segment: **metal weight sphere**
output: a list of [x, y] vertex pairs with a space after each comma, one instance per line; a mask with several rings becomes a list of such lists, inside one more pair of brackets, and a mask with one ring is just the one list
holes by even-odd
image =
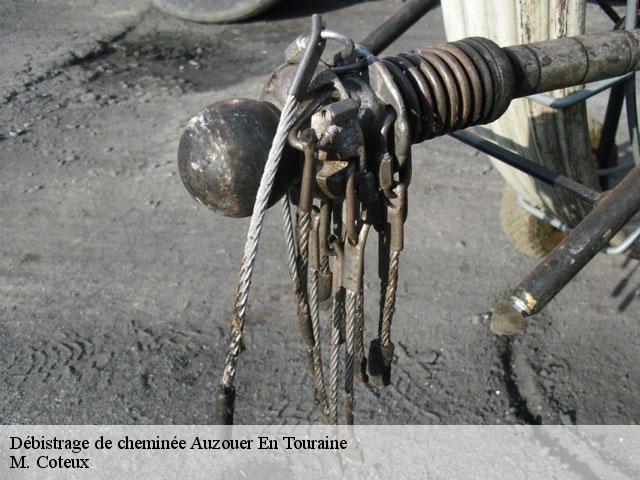
[[[279, 119], [278, 110], [271, 104], [248, 99], [234, 99], [221, 101], [205, 107], [200, 113], [191, 119], [180, 140], [178, 155], [178, 165], [181, 178], [187, 190], [197, 201], [220, 214], [231, 217], [245, 217], [251, 215], [260, 181]], [[269, 203], [270, 207], [283, 196], [296, 171], [296, 163], [291, 149], [285, 149], [275, 181]]]

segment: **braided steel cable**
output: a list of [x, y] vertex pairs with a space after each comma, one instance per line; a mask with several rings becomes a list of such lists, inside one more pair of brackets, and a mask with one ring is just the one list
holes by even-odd
[[364, 346], [364, 322], [365, 318], [364, 311], [364, 293], [362, 289], [357, 293], [356, 302], [355, 329], [355, 353], [358, 361], [359, 369], [359, 378], [363, 383], [367, 383], [366, 364], [366, 360]]
[[299, 269], [300, 264], [299, 259], [298, 245], [297, 245], [290, 205], [290, 197], [288, 191], [281, 202], [286, 245], [287, 249], [287, 258], [296, 304], [298, 322], [303, 339], [308, 348], [309, 356], [313, 345], [313, 340], [312, 331], [310, 327], [311, 322], [308, 301], [306, 297], [306, 290], [301, 280]]
[[400, 252], [398, 251], [392, 250], [390, 255], [389, 272], [383, 311], [382, 325], [380, 335], [381, 342], [382, 346], [387, 346], [390, 342], [392, 318], [395, 312], [395, 305], [397, 293], [399, 258]]
[[380, 281], [380, 285], [378, 304], [379, 309], [378, 322], [378, 338], [381, 334], [384, 316], [384, 307], [388, 282], [389, 253], [388, 246], [388, 231], [384, 230], [379, 232], [378, 241], [379, 246], [378, 261], [378, 276]]
[[294, 285], [298, 285], [299, 280], [297, 264], [298, 252], [298, 247], [296, 241], [290, 204], [290, 195], [287, 191], [285, 195], [281, 200], [282, 214], [286, 245], [287, 249], [287, 257], [290, 274]]
[[384, 307], [386, 299], [386, 295], [388, 284], [388, 277], [380, 280], [380, 284], [379, 301], [379, 307], [378, 330], [378, 337], [380, 337], [382, 332], [384, 321]]
[[346, 290], [346, 344], [345, 367], [345, 391], [346, 397], [345, 401], [346, 423], [351, 425], [353, 424], [354, 388], [354, 371], [355, 349], [355, 338], [356, 334], [355, 330], [357, 303], [357, 292], [350, 290]]
[[308, 265], [309, 243], [309, 239], [311, 228], [311, 216], [310, 211], [304, 211], [297, 214], [298, 249], [298, 269], [300, 278], [304, 285], [308, 277]]
[[340, 325], [342, 316], [344, 313], [344, 290], [340, 289], [333, 295], [333, 306], [331, 320], [331, 344], [329, 384], [329, 417], [332, 424], [337, 424], [337, 415], [339, 372], [340, 336]]
[[[317, 401], [325, 415], [328, 415], [329, 409], [327, 400], [323, 369], [320, 336], [320, 324], [318, 294], [318, 274], [317, 265], [313, 265], [309, 272], [309, 282], [308, 295], [314, 344], [312, 349], [313, 369]], [[314, 236], [314, 248], [317, 249], [318, 241], [318, 220], [316, 216], [313, 222], [313, 226], [311, 234]]]
[[319, 271], [325, 273], [330, 272], [329, 261], [329, 259], [327, 255], [321, 255], [319, 259]]
[[295, 240], [294, 230], [288, 193], [282, 201], [283, 219], [288, 257], [288, 263], [296, 299], [298, 317], [303, 337], [308, 348], [308, 352], [311, 358], [314, 381], [316, 392], [316, 398], [325, 415], [329, 415], [329, 407], [326, 393], [320, 344], [319, 315], [317, 296], [317, 272], [313, 269], [309, 275], [309, 285], [308, 290], [304, 280], [308, 267], [308, 255], [309, 239], [311, 223], [309, 214], [301, 214], [299, 246], [301, 245], [300, 251]]
[[230, 339], [217, 398], [217, 411], [221, 423], [229, 424], [233, 423], [235, 392], [233, 385], [236, 373], [237, 359], [242, 347], [242, 339], [247, 310], [249, 290], [265, 214], [277, 172], [289, 134], [296, 123], [298, 108], [316, 68], [324, 47], [324, 41], [320, 39], [322, 24], [320, 16], [313, 14], [310, 38], [314, 41], [309, 43], [293, 78], [281, 112], [277, 127], [260, 181], [255, 200], [240, 268], [230, 331]]
[[221, 381], [221, 385], [227, 389], [231, 389], [236, 373], [237, 360], [242, 344], [243, 330], [247, 309], [249, 291], [264, 217], [275, 178], [287, 139], [288, 134], [295, 122], [299, 101], [290, 94], [287, 98], [281, 113], [280, 119], [259, 186], [249, 227], [239, 274], [228, 349]]

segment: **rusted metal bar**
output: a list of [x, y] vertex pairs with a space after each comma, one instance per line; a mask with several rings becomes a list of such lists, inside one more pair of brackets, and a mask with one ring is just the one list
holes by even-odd
[[491, 327], [495, 333], [508, 335], [522, 332], [526, 325], [524, 318], [542, 310], [568, 283], [611, 239], [640, 209], [640, 165], [635, 167], [615, 188], [608, 192], [587, 216], [577, 226], [518, 286], [510, 297], [499, 301], [494, 308]]
[[515, 67], [514, 97], [519, 97], [591, 82], [625, 74], [636, 69], [640, 53], [638, 42], [640, 32], [635, 31], [614, 30], [614, 31], [546, 41], [503, 48]]
[[608, 0], [596, 0], [596, 2], [608, 17], [615, 23], [619, 22], [622, 19], [609, 3]]
[[372, 32], [361, 42], [363, 46], [376, 55], [380, 53], [392, 43], [438, 3], [437, 0], [410, 0], [375, 30]]
[[[598, 162], [598, 168], [604, 170], [614, 166], [611, 163], [612, 154], [615, 143], [615, 135], [617, 131], [625, 95], [625, 84], [615, 84], [611, 89], [604, 120], [601, 135], [596, 154]], [[600, 178], [600, 183], [603, 189], [609, 189], [609, 175]]]
[[586, 100], [607, 89], [611, 88], [616, 85], [625, 82], [633, 74], [626, 75], [612, 78], [593, 83], [564, 97], [559, 98], [546, 93], [535, 94], [528, 97], [531, 100], [546, 106], [556, 109], [564, 109]]

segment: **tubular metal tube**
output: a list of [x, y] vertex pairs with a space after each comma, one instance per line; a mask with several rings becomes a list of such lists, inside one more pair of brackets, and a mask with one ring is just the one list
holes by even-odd
[[636, 69], [640, 56], [638, 41], [640, 34], [637, 30], [630, 32], [621, 29], [605, 33], [592, 34], [576, 37], [565, 38], [503, 48], [513, 63], [516, 76], [514, 97], [519, 97], [591, 82], [625, 74]]
[[[610, 90], [608, 102], [599, 143], [597, 150], [598, 168], [602, 170], [613, 167], [611, 160], [613, 150], [615, 143], [615, 135], [617, 131], [624, 100], [625, 88], [625, 83], [614, 85]], [[599, 180], [603, 189], [609, 189], [609, 176], [604, 176]]]
[[436, 0], [410, 0], [402, 7], [375, 30], [368, 35], [361, 43], [365, 47], [375, 55], [381, 52], [392, 43], [438, 3]]
[[534, 314], [543, 309], [569, 282], [612, 238], [640, 209], [640, 166], [636, 166], [615, 188], [610, 191], [578, 225], [518, 286], [511, 298], [500, 301], [496, 307], [492, 321], [492, 327], [496, 333], [516, 333], [508, 326], [524, 324], [522, 317]]
[[621, 18], [615, 10], [608, 2], [608, 0], [596, 0], [596, 2], [601, 8], [608, 17], [615, 23], [617, 23]]

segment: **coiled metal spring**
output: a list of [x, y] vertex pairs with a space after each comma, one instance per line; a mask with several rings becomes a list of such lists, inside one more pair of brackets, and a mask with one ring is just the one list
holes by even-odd
[[513, 97], [514, 71], [512, 63], [506, 53], [492, 41], [484, 38], [474, 37], [444, 44], [380, 59], [390, 72], [407, 108], [412, 142], [417, 143], [452, 131], [495, 120], [505, 111]]

